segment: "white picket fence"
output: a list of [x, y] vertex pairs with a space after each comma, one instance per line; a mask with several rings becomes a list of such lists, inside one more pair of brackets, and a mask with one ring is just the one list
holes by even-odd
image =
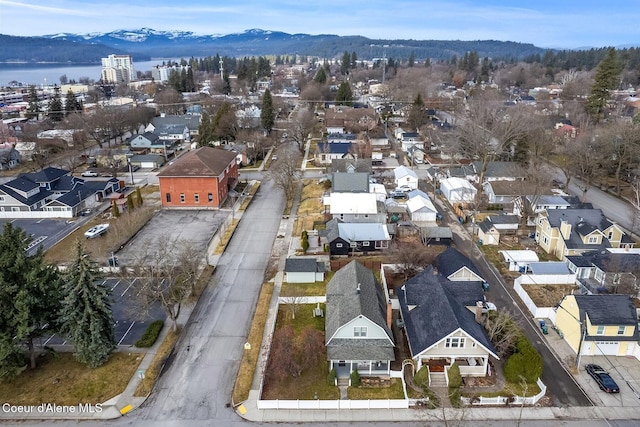
[[508, 403], [515, 406], [520, 405], [534, 405], [546, 394], [547, 386], [538, 378], [537, 384], [541, 390], [537, 395], [528, 397], [519, 396], [509, 397], [500, 396], [496, 397], [483, 397], [481, 396], [473, 398], [461, 397], [463, 404], [472, 406], [495, 405], [505, 405]]
[[405, 399], [381, 399], [379, 400], [257, 400], [258, 409], [284, 409], [315, 410], [362, 409], [409, 409], [409, 401]]

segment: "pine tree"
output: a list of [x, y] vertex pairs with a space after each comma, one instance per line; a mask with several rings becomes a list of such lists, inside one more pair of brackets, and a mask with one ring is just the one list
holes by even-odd
[[63, 290], [64, 297], [61, 315], [62, 330], [71, 340], [75, 347], [76, 359], [92, 368], [98, 367], [106, 362], [115, 348], [114, 322], [111, 307], [111, 291], [99, 281], [100, 273], [96, 264], [85, 250], [79, 239], [76, 243], [75, 260], [68, 270], [64, 279]]
[[325, 84], [327, 80], [327, 75], [325, 71], [324, 67], [320, 67], [314, 78], [314, 82], [321, 84]]
[[35, 86], [31, 85], [29, 88], [27, 97], [28, 105], [26, 115], [27, 118], [35, 118], [37, 119], [41, 110], [39, 103], [38, 96]]
[[65, 99], [64, 108], [66, 115], [67, 115], [78, 110], [78, 103], [76, 99], [75, 95], [71, 89], [69, 89], [66, 95]]
[[337, 91], [336, 96], [336, 105], [346, 105], [348, 106], [352, 105], [353, 95], [349, 83], [344, 80], [340, 85]]
[[346, 50], [343, 54], [343, 57], [342, 57], [340, 70], [341, 74], [345, 75], [349, 73], [349, 71], [351, 60], [351, 56]]
[[60, 88], [56, 85], [54, 88], [54, 92], [53, 97], [49, 100], [48, 109], [48, 115], [51, 120], [56, 121], [61, 121], [64, 116], [62, 100], [61, 99]]
[[415, 55], [413, 51], [410, 54], [408, 61], [408, 67], [413, 67], [415, 64]]
[[15, 376], [27, 366], [22, 349], [24, 344], [29, 351], [31, 368], [36, 367], [36, 361], [33, 340], [48, 333], [56, 328], [59, 309], [60, 280], [56, 269], [44, 263], [44, 253], [40, 250], [34, 255], [27, 255], [26, 249], [31, 240], [22, 229], [15, 227], [9, 222], [4, 225], [0, 241], [0, 378]]
[[609, 97], [610, 90], [614, 89], [617, 87], [621, 70], [621, 66], [614, 48], [610, 48], [605, 57], [598, 65], [591, 92], [587, 100], [586, 109], [595, 122], [600, 121], [603, 117]]
[[127, 195], [126, 204], [127, 202], [127, 212], [132, 212], [135, 208], [133, 198], [131, 193]]
[[261, 119], [261, 125], [267, 133], [270, 133], [275, 123], [275, 117], [272, 97], [269, 89], [266, 89], [262, 100], [260, 119]]
[[111, 204], [112, 212], [113, 216], [117, 218], [118, 217], [120, 216], [120, 212], [115, 199], [113, 199]]

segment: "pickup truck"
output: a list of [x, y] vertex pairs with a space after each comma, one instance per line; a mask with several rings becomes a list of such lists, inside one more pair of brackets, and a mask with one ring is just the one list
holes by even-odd
[[81, 173], [82, 178], [83, 177], [97, 177], [98, 175], [98, 173], [93, 171], [88, 170]]

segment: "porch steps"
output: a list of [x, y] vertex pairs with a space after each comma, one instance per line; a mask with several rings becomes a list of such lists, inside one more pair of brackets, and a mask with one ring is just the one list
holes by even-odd
[[347, 387], [348, 385], [349, 387], [349, 378], [347, 377], [343, 378], [337, 378], [337, 383], [338, 387], [343, 386]]
[[430, 383], [429, 388], [448, 388], [447, 384], [445, 374], [444, 372], [431, 372], [430, 375]]

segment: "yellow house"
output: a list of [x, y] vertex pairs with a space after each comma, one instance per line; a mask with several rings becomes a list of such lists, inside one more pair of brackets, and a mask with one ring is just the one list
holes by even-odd
[[564, 333], [564, 338], [576, 354], [587, 355], [602, 355], [621, 356], [632, 355], [638, 343], [638, 320], [635, 308], [629, 296], [616, 294], [601, 294], [599, 295], [568, 295], [564, 297], [557, 309], [555, 324]]
[[555, 255], [558, 259], [563, 260], [568, 256], [581, 255], [586, 252], [608, 248], [633, 248], [634, 242], [623, 231], [620, 227], [606, 218], [600, 209], [549, 209], [539, 213], [536, 219], [536, 230], [535, 237], [540, 247], [548, 253]]

